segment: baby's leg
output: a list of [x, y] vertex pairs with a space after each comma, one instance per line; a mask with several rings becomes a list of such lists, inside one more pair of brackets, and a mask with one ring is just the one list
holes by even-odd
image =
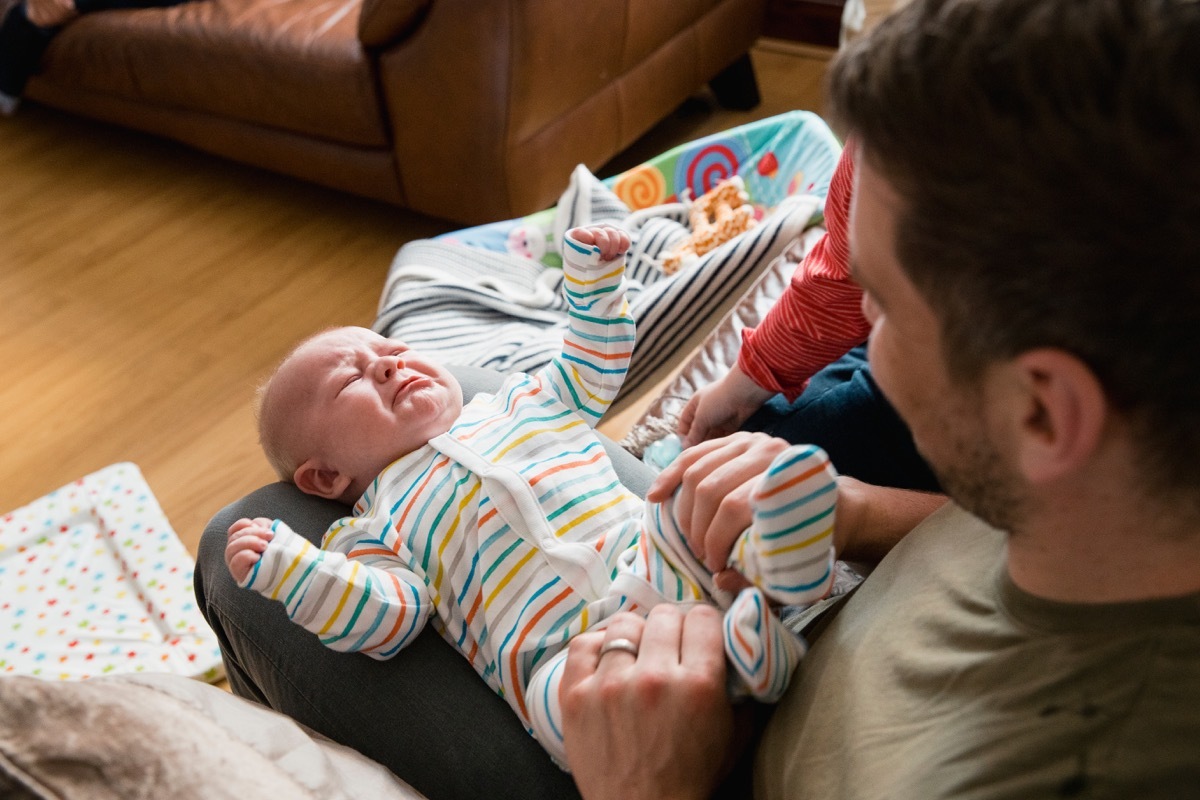
[[825, 595], [832, 583], [833, 559], [832, 536], [836, 495], [836, 477], [824, 451], [812, 446], [794, 446], [775, 458], [752, 498], [753, 526], [738, 539], [732, 560], [755, 585], [742, 591], [725, 615], [725, 646], [728, 660], [749, 693], [762, 702], [775, 702], [781, 697], [806, 649], [802, 640], [785, 627], [770, 607], [766, 595], [785, 604], [809, 603]]
[[[622, 554], [619, 571], [609, 590], [608, 606], [602, 611], [594, 606], [590, 610], [598, 612], [592, 621], [593, 631], [600, 620], [622, 611], [645, 615], [656, 605], [667, 602], [687, 605], [706, 601], [706, 588], [711, 589], [711, 578], [688, 549], [674, 510], [672, 499], [662, 504], [646, 504], [638, 545]], [[530, 674], [525, 696], [530, 727], [535, 737], [561, 769], [568, 769], [562, 735], [562, 720], [559, 691], [567, 651], [565, 647]], [[703, 575], [704, 585], [696, 579]]]
[[748, 579], [774, 601], [789, 605], [810, 603], [823, 597], [832, 586], [834, 554], [832, 544], [837, 491], [836, 474], [824, 451], [812, 445], [790, 447], [775, 459], [760, 483], [751, 502], [753, 509], [753, 524], [735, 544], [732, 560]]
[[[724, 621], [724, 645], [730, 668], [730, 694], [735, 697], [744, 697], [747, 693], [764, 702], [775, 702], [780, 698], [806, 649], [803, 641], [785, 627], [774, 613], [760, 589], [750, 587], [734, 598], [716, 588], [710, 574], [691, 552], [676, 516], [673, 497], [659, 505], [648, 504], [643, 526], [643, 533], [633, 571], [648, 580], [664, 598], [676, 601], [700, 601], [706, 595], [726, 610]], [[793, 471], [785, 469], [782, 474], [791, 475]]]
[[762, 592], [757, 587], [748, 587], [740, 593], [724, 616], [724, 640], [726, 655], [732, 669], [741, 680], [741, 686], [734, 689], [735, 693], [747, 692], [760, 701], [768, 703], [776, 702], [786, 689], [796, 667], [807, 650], [803, 640], [786, 628], [772, 610]]
[[538, 667], [530, 677], [526, 692], [526, 702], [533, 734], [559, 767], [566, 770], [567, 763], [562, 734], [562, 712], [559, 700], [559, 689], [568, 650], [564, 647], [544, 664]]

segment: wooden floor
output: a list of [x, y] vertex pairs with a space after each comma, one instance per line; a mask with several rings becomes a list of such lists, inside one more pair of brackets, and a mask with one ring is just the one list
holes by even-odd
[[[371, 324], [389, 261], [402, 243], [458, 227], [208, 157], [170, 143], [26, 104], [12, 119], [0, 119], [0, 480], [0, 515], [107, 464], [126, 460], [138, 464], [182, 541], [193, 554], [206, 520], [223, 505], [274, 478], [256, 444], [252, 408], [255, 386], [300, 337], [331, 324]], [[719, 111], [705, 94], [689, 102], [610, 165], [604, 176], [694, 137], [797, 107], [820, 111], [824, 52], [764, 41], [753, 53], [765, 102], [751, 113]]]

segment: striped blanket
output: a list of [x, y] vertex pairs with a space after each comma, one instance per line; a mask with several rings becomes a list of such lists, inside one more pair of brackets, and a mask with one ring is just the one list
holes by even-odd
[[[660, 267], [662, 257], [689, 235], [687, 203], [673, 202], [633, 211], [605, 184], [580, 165], [554, 211], [546, 240], [560, 249], [566, 229], [602, 221], [618, 225], [630, 233], [632, 244], [627, 263], [628, 295], [637, 326], [638, 343], [619, 399], [638, 396], [678, 364], [781, 251], [819, 218], [822, 198], [811, 196], [788, 197], [751, 229], [668, 277]], [[567, 322], [567, 306], [561, 292], [562, 271], [540, 260], [509, 252], [490, 251], [452, 240], [420, 240], [402, 247], [391, 266], [374, 328], [382, 334], [398, 338], [448, 364], [484, 367], [507, 373], [536, 371], [560, 351]]]

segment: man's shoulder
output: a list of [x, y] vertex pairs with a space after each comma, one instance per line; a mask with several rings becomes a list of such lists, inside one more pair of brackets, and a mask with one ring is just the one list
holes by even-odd
[[956, 504], [949, 502], [918, 525], [897, 544], [872, 573], [872, 578], [878, 576], [887, 581], [911, 581], [920, 586], [928, 585], [930, 579], [951, 580], [958, 578], [971, 584], [994, 577], [999, 569], [1003, 567], [1006, 535]]
[[[788, 786], [801, 773], [814, 792], [801, 797], [860, 797], [864, 787], [890, 787], [892, 796], [1001, 798], [1067, 796], [1151, 796], [1139, 791], [1123, 793], [1115, 787], [1200, 784], [1200, 763], [1193, 748], [1200, 733], [1200, 627], [1188, 609], [1195, 598], [1137, 608], [1045, 607], [1038, 618], [1011, 612], [1006, 596], [1005, 535], [956, 507], [948, 507], [914, 530], [849, 599], [813, 646], [766, 736], [762, 753], [784, 765], [785, 775], [759, 760], [759, 776], [769, 785]], [[1096, 625], [1096, 614], [1115, 624]]]

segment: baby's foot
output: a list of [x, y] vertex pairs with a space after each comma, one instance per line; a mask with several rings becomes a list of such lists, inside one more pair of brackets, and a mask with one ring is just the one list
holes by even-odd
[[724, 621], [724, 642], [727, 657], [735, 673], [740, 677], [744, 690], [760, 701], [770, 703], [777, 701], [786, 689], [796, 666], [807, 650], [804, 641], [787, 629], [773, 612], [760, 589], [751, 586], [741, 592], [725, 614]]
[[837, 493], [836, 474], [824, 451], [813, 445], [797, 445], [784, 451], [776, 457], [760, 482], [751, 500], [753, 522], [751, 527], [739, 540], [735, 555], [747, 577], [776, 601], [786, 604], [810, 603], [824, 596], [833, 583], [833, 530]]

